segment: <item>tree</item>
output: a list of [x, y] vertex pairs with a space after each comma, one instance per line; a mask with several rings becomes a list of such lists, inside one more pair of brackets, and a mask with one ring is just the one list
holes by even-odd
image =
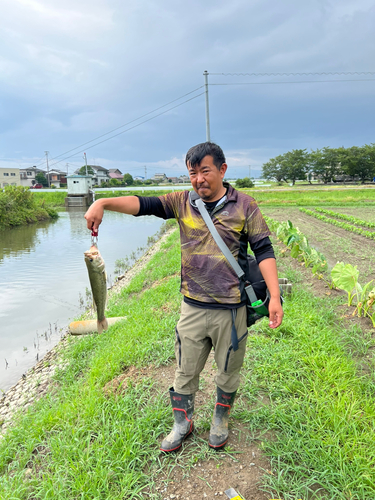
[[282, 162], [284, 155], [280, 155], [272, 159], [271, 159], [262, 166], [262, 177], [271, 180], [275, 179], [279, 183], [287, 180], [286, 176], [286, 172]]
[[123, 175], [123, 182], [127, 185], [132, 185], [134, 184], [134, 180], [131, 174], [127, 173]]
[[[80, 175], [86, 175], [86, 166], [82, 166], [79, 170], [78, 173]], [[87, 166], [87, 174], [90, 175], [95, 175], [95, 171], [93, 170], [91, 166]]]
[[38, 183], [43, 185], [43, 187], [44, 187], [48, 186], [48, 182], [46, 177], [45, 176], [42, 172], [38, 172], [40, 173], [36, 174], [35, 178], [37, 182]]
[[297, 180], [305, 180], [308, 170], [308, 155], [306, 149], [300, 149], [298, 150], [293, 150], [284, 154], [283, 156], [282, 165], [284, 174], [288, 180], [292, 182], [293, 186]]
[[354, 146], [343, 151], [341, 155], [341, 163], [346, 174], [352, 177], [359, 177], [362, 184], [368, 179], [372, 179], [375, 174], [375, 162], [374, 164], [375, 156], [374, 145], [367, 145], [360, 147]]
[[121, 182], [117, 179], [110, 179], [109, 182], [109, 186], [116, 187], [120, 186], [121, 184]]
[[342, 173], [340, 161], [340, 149], [336, 149], [327, 147], [323, 147], [325, 148], [315, 150], [310, 153], [309, 158], [312, 171], [316, 177], [320, 178], [324, 182], [322, 183], [326, 184], [333, 181], [336, 177]]
[[235, 184], [236, 188], [250, 188], [254, 187], [254, 183], [247, 177], [246, 177], [242, 179], [237, 179]]

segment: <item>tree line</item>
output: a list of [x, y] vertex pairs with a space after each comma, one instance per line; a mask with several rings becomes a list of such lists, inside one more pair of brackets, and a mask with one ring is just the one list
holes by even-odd
[[271, 159], [262, 165], [262, 176], [266, 179], [274, 179], [279, 182], [290, 182], [294, 185], [297, 180], [308, 180], [310, 183], [313, 178], [320, 180], [326, 184], [327, 183], [336, 181], [357, 180], [363, 183], [368, 180], [372, 181], [375, 176], [375, 144], [360, 146], [334, 148], [326, 147], [319, 149], [313, 150], [309, 153], [306, 149], [296, 149]]

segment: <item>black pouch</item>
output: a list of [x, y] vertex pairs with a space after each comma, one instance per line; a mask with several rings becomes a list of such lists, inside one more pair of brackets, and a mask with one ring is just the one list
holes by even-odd
[[[247, 325], [248, 327], [254, 324], [257, 320], [269, 315], [268, 309], [269, 305], [270, 295], [256, 259], [251, 255], [247, 255], [247, 268], [245, 274], [244, 289], [246, 293], [247, 304]], [[283, 302], [282, 291], [280, 287], [280, 293], [281, 303]]]

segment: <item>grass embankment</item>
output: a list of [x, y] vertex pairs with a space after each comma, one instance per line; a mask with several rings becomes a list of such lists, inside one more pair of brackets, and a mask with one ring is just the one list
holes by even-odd
[[[130, 366], [145, 367], [151, 363], [161, 365], [173, 361], [174, 326], [178, 318], [180, 300], [179, 285], [180, 252], [178, 235], [176, 230], [142, 272], [108, 304], [109, 316], [127, 316], [129, 320], [113, 327], [104, 335], [73, 339], [67, 352], [68, 368], [57, 375], [57, 386], [50, 395], [22, 414], [0, 443], [0, 498], [45, 500], [145, 498], [141, 490], [148, 486], [152, 499], [162, 498], [153, 487], [160, 471], [176, 466], [175, 456], [161, 457], [158, 448], [159, 441], [172, 424], [172, 415], [165, 396], [160, 394], [155, 379], [127, 380], [127, 391], [122, 396], [104, 395], [103, 386]], [[244, 379], [231, 417], [244, 423], [249, 430], [247, 438], [262, 440], [261, 446], [271, 459], [271, 473], [264, 476], [264, 488], [273, 492], [272, 498], [288, 500], [321, 498], [368, 500], [375, 497], [375, 400], [374, 365], [368, 376], [358, 377], [352, 355], [366, 357], [372, 338], [364, 338], [358, 329], [345, 330], [334, 313], [334, 303], [314, 297], [300, 282], [303, 278], [286, 266], [285, 275], [297, 285], [285, 306], [286, 315], [282, 326], [276, 331], [269, 330], [266, 320], [257, 324], [250, 337], [243, 373]], [[199, 434], [208, 429], [213, 401], [208, 401], [206, 414], [196, 419], [197, 434], [193, 438], [192, 454], [180, 465], [188, 468], [198, 461], [210, 458], [221, 460], [220, 455], [203, 446]], [[259, 403], [259, 395], [270, 402], [265, 405]], [[235, 442], [227, 450], [235, 454]], [[311, 492], [323, 488], [316, 496]]]
[[57, 211], [49, 204], [44, 201], [46, 200], [37, 200], [33, 195], [28, 188], [17, 186], [8, 186], [3, 189], [0, 189], [0, 229], [18, 226], [51, 218], [57, 218], [58, 216]]
[[270, 206], [330, 206], [345, 205], [374, 206], [375, 200], [375, 188], [351, 189], [345, 189], [339, 190], [338, 188], [330, 190], [322, 188], [320, 191], [316, 190], [312, 191], [295, 188], [295, 190], [275, 191], [266, 192], [249, 189], [241, 190], [254, 197], [259, 205]]

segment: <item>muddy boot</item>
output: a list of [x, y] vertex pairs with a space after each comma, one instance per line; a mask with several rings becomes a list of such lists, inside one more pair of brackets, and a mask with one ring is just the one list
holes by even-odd
[[223, 391], [217, 386], [217, 400], [214, 411], [209, 437], [209, 446], [215, 449], [219, 449], [224, 447], [228, 440], [228, 423], [230, 411], [234, 401], [236, 393], [236, 391], [232, 393], [227, 393]]
[[160, 450], [166, 452], [170, 452], [178, 450], [181, 446], [183, 441], [193, 430], [193, 426], [192, 417], [194, 409], [194, 399], [195, 395], [184, 395], [176, 393], [172, 387], [170, 390], [170, 395], [174, 416], [174, 424], [171, 433], [161, 442]]

